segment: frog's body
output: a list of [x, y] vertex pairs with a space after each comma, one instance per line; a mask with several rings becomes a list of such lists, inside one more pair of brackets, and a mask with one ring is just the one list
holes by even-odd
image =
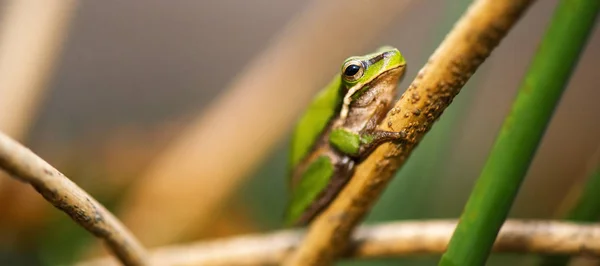
[[324, 209], [335, 197], [353, 174], [355, 165], [367, 156], [379, 145], [385, 142], [404, 139], [403, 133], [378, 130], [377, 127], [393, 103], [397, 85], [405, 69], [405, 60], [397, 49], [389, 47], [382, 47], [375, 53], [359, 57], [350, 57], [344, 63], [341, 74], [337, 75], [330, 84], [317, 95], [295, 128], [290, 151], [290, 169], [292, 196], [286, 215], [286, 224], [291, 225], [305, 225]]

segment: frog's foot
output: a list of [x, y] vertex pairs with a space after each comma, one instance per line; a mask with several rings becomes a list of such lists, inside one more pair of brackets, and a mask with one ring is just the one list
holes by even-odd
[[376, 130], [364, 135], [361, 139], [362, 144], [358, 151], [357, 157], [361, 160], [367, 157], [371, 153], [380, 145], [387, 142], [401, 142], [406, 140], [407, 136], [406, 132], [402, 131], [400, 132], [396, 132], [380, 130]]

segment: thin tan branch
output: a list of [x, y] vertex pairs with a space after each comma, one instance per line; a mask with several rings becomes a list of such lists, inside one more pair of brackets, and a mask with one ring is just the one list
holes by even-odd
[[94, 235], [104, 240], [113, 253], [126, 265], [148, 265], [146, 251], [129, 231], [107, 210], [99, 203], [56, 169], [28, 149], [4, 134], [0, 131], [0, 167], [14, 177], [31, 184], [46, 200], [67, 214], [76, 222]]
[[358, 166], [355, 173], [349, 183], [329, 207], [313, 222], [303, 243], [298, 250], [287, 259], [284, 264], [289, 266], [312, 265], [330, 265], [344, 248], [353, 229], [368, 212], [396, 171], [406, 160], [415, 146], [451, 102], [478, 67], [490, 54], [525, 10], [534, 1], [528, 0], [480, 0], [474, 2], [437, 49], [395, 106], [387, 115], [380, 127], [385, 130], [406, 132], [410, 140], [397, 145], [391, 144], [383, 144], [365, 161]]
[[[300, 244], [303, 232], [288, 230], [267, 234], [236, 237], [208, 242], [200, 242], [188, 245], [167, 247], [156, 249], [151, 255], [152, 262], [158, 265], [172, 266], [199, 265], [221, 265], [240, 266], [263, 265], [278, 265], [289, 252]], [[456, 220], [435, 220], [433, 221], [414, 221], [398, 222], [362, 227], [352, 236], [350, 247], [342, 254], [347, 257], [363, 258], [396, 257], [412, 255], [439, 254], [444, 252], [456, 225]], [[547, 221], [529, 221], [509, 220], [503, 225], [493, 249], [497, 252], [584, 255], [600, 256], [600, 224], [581, 224]], [[81, 263], [77, 266], [95, 266], [113, 265], [117, 263], [111, 258], [104, 258]]]

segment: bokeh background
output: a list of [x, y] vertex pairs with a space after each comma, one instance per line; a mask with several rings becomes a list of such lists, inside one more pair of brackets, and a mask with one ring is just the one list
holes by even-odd
[[[416, 1], [318, 1], [225, 0], [221, 1], [58, 1], [0, 0], [0, 129], [21, 141], [118, 214], [147, 245], [154, 246], [279, 229], [287, 197], [286, 172], [286, 146], [293, 122], [313, 94], [336, 72], [344, 57], [368, 52], [385, 43], [400, 48], [410, 66], [400, 87], [403, 91], [471, 1], [422, 0]], [[467, 84], [400, 171], [367, 219], [368, 223], [403, 219], [458, 218], [490, 149], [558, 0], [543, 0], [533, 6]], [[582, 182], [600, 144], [600, 70], [600, 27], [596, 27], [541, 145], [510, 216], [518, 218], [557, 218], [577, 183]], [[0, 175], [0, 265], [67, 265], [86, 257], [102, 254], [97, 242], [65, 216], [47, 204], [26, 185]], [[338, 265], [434, 265], [438, 257], [417, 257], [413, 258], [341, 263]], [[488, 265], [535, 265], [537, 256], [493, 255]]]

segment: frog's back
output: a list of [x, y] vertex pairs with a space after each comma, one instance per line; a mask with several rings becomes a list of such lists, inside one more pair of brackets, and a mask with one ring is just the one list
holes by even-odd
[[342, 101], [340, 94], [341, 81], [338, 74], [324, 89], [322, 89], [309, 105], [303, 116], [299, 120], [293, 132], [290, 148], [289, 161], [289, 181], [291, 192], [291, 196], [285, 217], [286, 224], [293, 225], [297, 223], [316, 199], [320, 197], [328, 185], [330, 179], [333, 174], [335, 157], [331, 151], [325, 137], [328, 133], [327, 126], [335, 118]]
[[288, 167], [290, 175], [295, 167], [309, 154], [319, 137], [323, 134], [325, 129], [330, 121], [335, 116], [336, 110], [341, 105], [342, 99], [340, 92], [341, 81], [339, 75], [337, 75], [312, 101], [304, 114], [299, 120], [293, 132], [291, 141]]

